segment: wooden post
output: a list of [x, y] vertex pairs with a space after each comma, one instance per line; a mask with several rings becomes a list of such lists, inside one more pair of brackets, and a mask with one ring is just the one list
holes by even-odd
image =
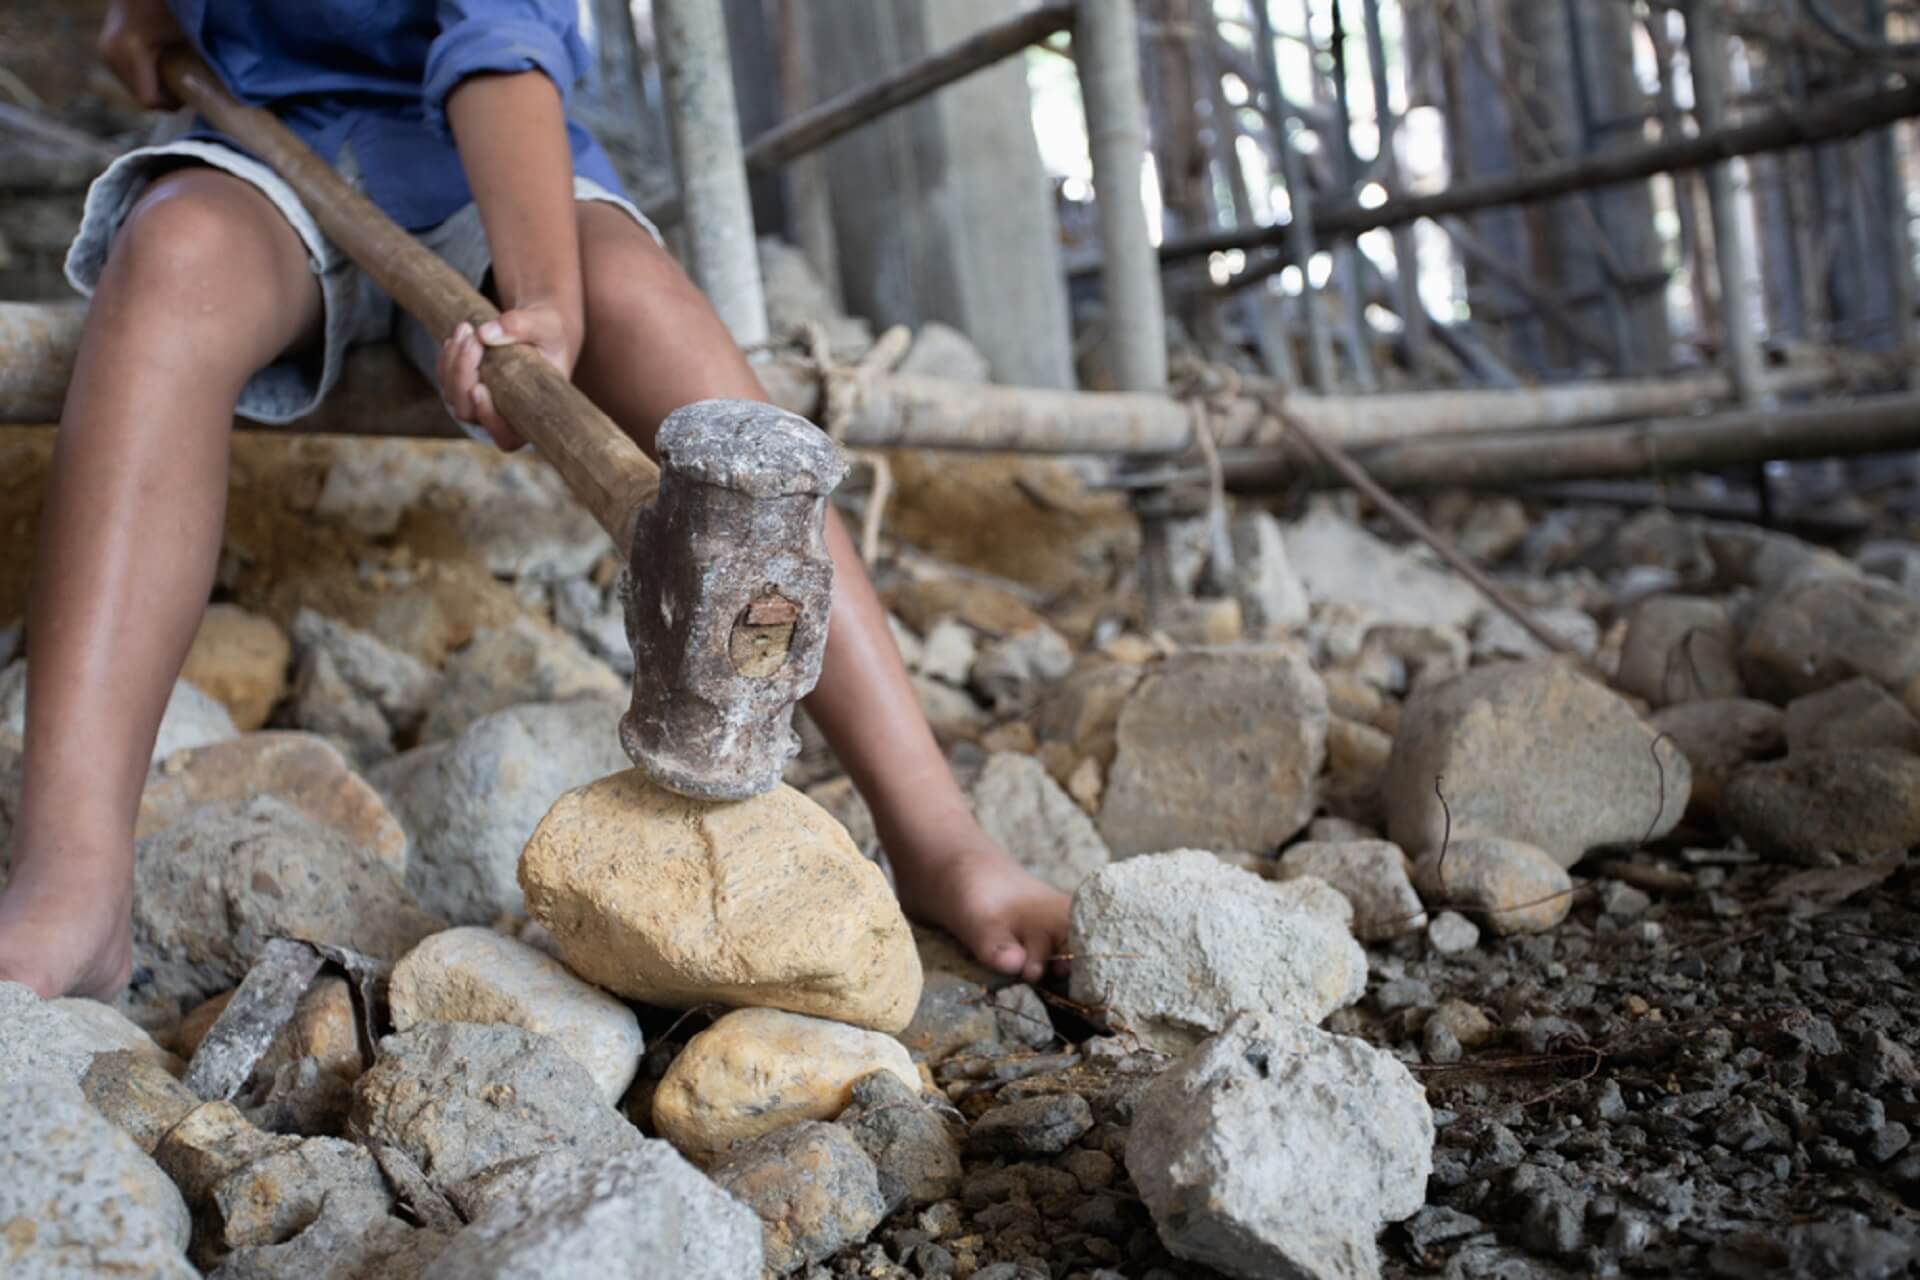
[[[1431, 359], [1429, 318], [1419, 292], [1420, 273], [1415, 232], [1410, 224], [1393, 229], [1396, 284], [1400, 311], [1405, 329], [1407, 355], [1412, 374], [1418, 381], [1429, 377]], [[1365, 35], [1379, 141], [1378, 157], [1381, 180], [1390, 192], [1402, 190], [1402, 178], [1394, 139], [1397, 122], [1393, 113], [1387, 77], [1387, 62], [1378, 0], [1364, 0]]]
[[676, 162], [686, 206], [693, 275], [737, 341], [743, 348], [764, 342], [768, 335], [767, 315], [732, 81], [723, 10], [715, 0], [656, 0], [654, 12], [663, 48], [663, 80]]
[[1080, 6], [1073, 38], [1087, 120], [1095, 192], [1103, 246], [1102, 274], [1110, 367], [1119, 390], [1160, 392], [1168, 385], [1165, 322], [1158, 263], [1141, 195], [1146, 149], [1146, 119], [1140, 83], [1140, 47], [1134, 0], [1102, 0]]
[[1307, 338], [1309, 386], [1329, 394], [1337, 385], [1330, 338], [1320, 297], [1311, 282], [1310, 265], [1318, 249], [1313, 216], [1313, 199], [1301, 160], [1290, 136], [1299, 118], [1283, 92], [1280, 81], [1269, 0], [1250, 0], [1254, 11], [1257, 52], [1281, 176], [1281, 187], [1289, 201], [1290, 221], [1284, 232], [1285, 242], [1302, 275], [1302, 311]]
[[[1706, 174], [1716, 260], [1720, 279], [1728, 366], [1738, 405], [1754, 405], [1761, 396], [1762, 353], [1754, 322], [1747, 241], [1735, 203], [1730, 163], [1723, 161], [1710, 165]], [[1727, 49], [1712, 4], [1708, 0], [1691, 0], [1685, 11], [1689, 57], [1698, 122], [1703, 133], [1720, 129], [1725, 117], [1724, 63]]]

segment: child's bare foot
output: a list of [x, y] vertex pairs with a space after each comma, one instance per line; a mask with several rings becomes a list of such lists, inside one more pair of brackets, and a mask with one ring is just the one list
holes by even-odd
[[1031, 982], [1040, 979], [1050, 966], [1063, 970], [1070, 898], [1027, 872], [967, 815], [962, 816], [937, 842], [928, 838], [886, 841], [901, 903], [908, 917], [947, 930], [987, 968]]
[[64, 849], [52, 851], [63, 865], [40, 870], [35, 864], [49, 859], [23, 856], [23, 849], [16, 844], [13, 876], [0, 891], [0, 979], [24, 983], [45, 998], [74, 995], [105, 999], [117, 994], [130, 981], [132, 964], [130, 925], [131, 872], [125, 856], [90, 856]]

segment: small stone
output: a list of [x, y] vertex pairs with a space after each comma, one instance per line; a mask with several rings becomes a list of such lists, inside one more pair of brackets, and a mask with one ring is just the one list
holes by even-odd
[[1000, 1037], [1004, 1042], [1035, 1050], [1044, 1050], [1052, 1047], [1059, 1037], [1049, 1014], [1046, 1003], [1032, 987], [1023, 982], [995, 990], [991, 997]]
[[1663, 709], [1652, 718], [1655, 729], [1669, 738], [1687, 757], [1692, 773], [1692, 789], [1688, 807], [1688, 814], [1710, 820], [1717, 814], [1720, 796], [1728, 779], [1745, 764], [1779, 755], [1784, 743], [1784, 716], [1779, 708], [1758, 701], [1740, 699], [1691, 702]]
[[1657, 708], [1692, 701], [1740, 698], [1743, 690], [1737, 664], [1735, 634], [1724, 603], [1711, 599], [1662, 595], [1643, 600], [1629, 613], [1629, 625], [1616, 682], [1617, 687]]
[[1463, 1055], [1463, 1047], [1450, 1025], [1430, 1019], [1423, 1031], [1423, 1051], [1425, 1059], [1431, 1063], [1444, 1065], [1458, 1062]]
[[143, 1153], [151, 1155], [163, 1136], [203, 1102], [154, 1060], [122, 1050], [96, 1054], [80, 1083], [84, 1095], [93, 1108], [133, 1139]]
[[286, 634], [272, 621], [229, 604], [212, 604], [207, 608], [182, 669], [181, 677], [225, 706], [237, 730], [244, 733], [260, 728], [285, 692], [292, 646]]
[[[225, 707], [208, 694], [182, 679], [174, 684], [163, 713], [150, 760], [158, 765], [177, 751], [231, 739], [239, 733]], [[26, 704], [27, 660], [18, 659], [0, 671], [0, 744], [17, 748], [24, 741]]]
[[1606, 913], [1622, 920], [1630, 920], [1644, 914], [1651, 907], [1652, 899], [1645, 891], [1633, 886], [1614, 879], [1603, 882], [1600, 892], [1601, 907]]
[[322, 663], [346, 698], [374, 709], [387, 732], [411, 732], [418, 724], [439, 680], [438, 674], [416, 656], [393, 648], [376, 636], [305, 607], [295, 615], [292, 630], [302, 680], [309, 680], [315, 663]]
[[505, 1162], [556, 1150], [603, 1152], [633, 1141], [633, 1129], [605, 1100], [591, 1076], [553, 1040], [505, 1024], [423, 1023], [380, 1041], [380, 1060], [356, 1083], [351, 1126], [363, 1140], [393, 1144], [408, 1155], [436, 1188], [449, 1193]]
[[393, 969], [389, 999], [396, 1032], [424, 1022], [509, 1023], [552, 1038], [590, 1073], [609, 1104], [617, 1104], [635, 1075], [644, 1043], [636, 1015], [626, 1005], [574, 976], [563, 964], [530, 946], [477, 926], [436, 933], [415, 947]]
[[1032, 1097], [992, 1107], [973, 1124], [968, 1141], [969, 1150], [983, 1154], [1026, 1155], [1057, 1154], [1065, 1150], [1093, 1127], [1093, 1115], [1087, 1101], [1075, 1093]]
[[1836, 853], [1855, 861], [1920, 844], [1920, 758], [1900, 751], [1882, 749], [1810, 752], [1779, 761], [1749, 765], [1735, 774], [1725, 787], [1720, 803], [1722, 823], [1754, 850], [1785, 860], [1816, 864]]
[[624, 605], [618, 590], [602, 590], [585, 578], [569, 578], [553, 584], [551, 591], [555, 624], [574, 636], [588, 652], [623, 678], [630, 678], [634, 671], [634, 658], [625, 626]]
[[809, 1121], [774, 1130], [735, 1152], [712, 1173], [715, 1184], [760, 1215], [766, 1267], [781, 1276], [834, 1255], [849, 1245], [862, 1242], [887, 1213], [874, 1166], [851, 1135], [839, 1126]]
[[942, 618], [926, 633], [915, 670], [922, 675], [956, 687], [966, 686], [978, 649], [978, 632], [953, 618]]
[[1789, 584], [1762, 601], [1747, 626], [1740, 650], [1741, 671], [1749, 688], [1758, 697], [1781, 703], [1862, 676], [1895, 691], [1920, 672], [1920, 602], [1886, 582], [1840, 577], [1813, 577]]
[[1544, 851], [1520, 841], [1484, 837], [1454, 840], [1447, 848], [1424, 855], [1416, 864], [1413, 879], [1429, 906], [1446, 905], [1473, 913], [1495, 934], [1532, 933], [1552, 928], [1567, 916], [1572, 904], [1573, 884], [1565, 869]]
[[969, 791], [970, 802], [983, 830], [1008, 850], [1024, 867], [1060, 891], [1071, 894], [1086, 877], [1111, 861], [1111, 854], [1094, 823], [1033, 756], [1003, 752], [992, 755]]
[[1117, 748], [1104, 790], [1098, 826], [1117, 858], [1174, 848], [1263, 849], [1278, 847], [1307, 824], [1316, 806], [1315, 783], [1325, 759], [1328, 714], [1325, 688], [1303, 655], [1290, 647], [1237, 648], [1184, 655], [1151, 670], [1127, 700], [1114, 730]]
[[135, 964], [149, 970], [153, 992], [162, 997], [205, 996], [237, 985], [272, 937], [307, 938], [345, 946], [382, 959], [395, 959], [442, 924], [419, 907], [395, 870], [376, 854], [269, 794], [243, 802], [211, 805], [192, 811], [182, 823], [142, 838], [136, 845], [133, 929]]
[[516, 873], [521, 851], [558, 796], [631, 764], [619, 744], [618, 725], [626, 704], [612, 698], [585, 698], [567, 702], [516, 706], [481, 718], [455, 739], [414, 749], [372, 770], [368, 780], [383, 794], [412, 839], [408, 881], [425, 906], [456, 924], [483, 924], [526, 910]]
[[1113, 1025], [1132, 1033], [1149, 1047], [1180, 1053], [1225, 1025], [1242, 1009], [1266, 1010], [1314, 1023], [1359, 998], [1365, 987], [1367, 958], [1349, 931], [1350, 910], [1345, 899], [1312, 877], [1277, 884], [1224, 864], [1204, 851], [1188, 850], [1118, 862], [1094, 875], [1073, 898], [1068, 946], [1076, 958], [1070, 985], [1074, 999], [1102, 1010]]
[[1898, 1121], [1890, 1121], [1868, 1136], [1861, 1149], [1863, 1154], [1876, 1164], [1884, 1164], [1908, 1149], [1911, 1141], [1911, 1131], [1907, 1125]]
[[1042, 624], [990, 642], [981, 648], [971, 667], [971, 683], [995, 710], [1002, 713], [1030, 705], [1044, 686], [1065, 676], [1074, 662], [1070, 645], [1058, 632]]
[[921, 1100], [919, 1093], [890, 1071], [876, 1071], [857, 1080], [851, 1089], [852, 1104], [836, 1121], [852, 1135], [875, 1165], [879, 1189], [890, 1213], [904, 1204], [916, 1207], [930, 1205], [955, 1195], [959, 1188], [962, 1171], [960, 1151], [945, 1122]]
[[1676, 826], [1685, 812], [1692, 776], [1685, 756], [1648, 726], [1619, 695], [1555, 660], [1484, 667], [1416, 694], [1406, 705], [1385, 783], [1390, 836], [1414, 856], [1439, 848], [1443, 840], [1490, 836], [1532, 844], [1568, 868], [1593, 847], [1656, 838]]
[[925, 975], [921, 997], [912, 1022], [898, 1037], [908, 1050], [934, 1066], [969, 1046], [997, 1042], [1001, 1035], [1001, 1018], [996, 1014], [986, 986], [951, 973], [929, 968]]
[[652, 1112], [656, 1132], [696, 1162], [706, 1163], [740, 1144], [796, 1121], [832, 1119], [850, 1105], [854, 1082], [875, 1071], [885, 1069], [917, 1093], [920, 1077], [904, 1047], [888, 1035], [775, 1009], [757, 1008], [730, 1012], [691, 1040], [671, 1064], [656, 1093]]
[[87, 1072], [96, 1055], [126, 1050], [164, 1070], [180, 1070], [180, 1062], [158, 1046], [147, 1033], [108, 1005], [80, 998], [63, 998], [45, 1001], [23, 984], [0, 980], [0, 1085], [46, 1078], [76, 1085]]
[[1294, 846], [1281, 855], [1275, 878], [1283, 881], [1305, 876], [1317, 877], [1343, 894], [1354, 907], [1353, 933], [1360, 941], [1379, 941], [1425, 928], [1428, 920], [1407, 874], [1405, 856], [1398, 846], [1382, 839], [1344, 843], [1307, 842]]
[[1433, 916], [1427, 930], [1427, 939], [1430, 947], [1441, 954], [1456, 954], [1470, 950], [1479, 943], [1480, 929], [1470, 920], [1456, 912], [1444, 909]]
[[1359, 1277], [1379, 1274], [1375, 1235], [1383, 1223], [1407, 1218], [1423, 1206], [1432, 1169], [1433, 1119], [1421, 1087], [1397, 1060], [1360, 1042], [1277, 1017], [1245, 1013], [1154, 1082], [1140, 1103], [1126, 1149], [1126, 1164], [1167, 1247], [1176, 1255], [1243, 1276], [1292, 1275]]
[[569, 1151], [540, 1156], [445, 1247], [420, 1280], [547, 1280], [575, 1276], [609, 1280], [758, 1280], [763, 1271], [762, 1231], [752, 1209], [707, 1180], [667, 1145], [633, 1136], [611, 1155], [585, 1157]]
[[655, 788], [638, 770], [629, 770], [562, 795], [528, 842], [518, 871], [530, 913], [550, 930], [562, 957], [577, 974], [622, 996], [670, 1008], [713, 1002], [767, 1006], [897, 1033], [908, 1025], [919, 1000], [922, 975], [911, 933], [883, 873], [859, 854], [842, 827], [804, 796], [785, 786], [744, 803], [708, 805]]
[[181, 1193], [131, 1139], [91, 1109], [72, 1083], [43, 1077], [0, 1083], [0, 1114], [8, 1118], [0, 1130], [0, 1261], [9, 1277], [82, 1277], [115, 1274], [162, 1280], [191, 1280], [197, 1273], [183, 1256], [191, 1225]]
[[1920, 752], [1920, 723], [1899, 700], [1869, 679], [1857, 678], [1794, 700], [1785, 711], [1785, 735], [1789, 753], [1799, 755], [1830, 750], [1889, 748], [1911, 753]]
[[[1479, 618], [1473, 630], [1473, 656], [1476, 662], [1507, 660], [1528, 660], [1552, 656], [1551, 651], [1510, 616], [1500, 610], [1490, 610]], [[1559, 637], [1581, 656], [1591, 658], [1599, 648], [1601, 638], [1598, 625], [1589, 613], [1577, 607], [1549, 607], [1529, 611], [1534, 621], [1551, 634]]]
[[353, 687], [340, 672], [336, 661], [329, 652], [314, 650], [302, 657], [292, 690], [287, 720], [294, 726], [328, 741], [359, 767], [370, 767], [393, 755], [396, 730], [372, 699]]

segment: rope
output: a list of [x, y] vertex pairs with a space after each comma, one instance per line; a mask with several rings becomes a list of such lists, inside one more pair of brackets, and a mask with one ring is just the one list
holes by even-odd
[[871, 379], [896, 367], [912, 344], [912, 332], [902, 325], [888, 329], [853, 365], [834, 361], [824, 326], [810, 322], [803, 332], [804, 359], [820, 386], [820, 426], [835, 443], [844, 449], [851, 463], [869, 470], [872, 486], [863, 512], [859, 548], [864, 563], [877, 564], [886, 507], [892, 496], [894, 484], [891, 466], [881, 451], [847, 448], [844, 439], [866, 398]]

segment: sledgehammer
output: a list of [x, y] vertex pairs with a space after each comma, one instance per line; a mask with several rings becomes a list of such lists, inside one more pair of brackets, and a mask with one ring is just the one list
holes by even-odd
[[[503, 418], [557, 470], [571, 491], [628, 556], [625, 622], [636, 665], [632, 703], [621, 725], [622, 744], [634, 763], [667, 789], [702, 800], [740, 800], [772, 788], [799, 746], [791, 727], [791, 708], [816, 684], [823, 656], [831, 594], [831, 567], [824, 536], [825, 500], [847, 468], [834, 443], [804, 419], [767, 404], [708, 400], [674, 412], [658, 431], [659, 469], [619, 427], [529, 347], [488, 348], [480, 374]], [[333, 242], [440, 342], [464, 321], [478, 327], [500, 314], [474, 287], [350, 186], [269, 111], [239, 105], [197, 55], [175, 48], [162, 57], [161, 74], [175, 96], [281, 174]]]

